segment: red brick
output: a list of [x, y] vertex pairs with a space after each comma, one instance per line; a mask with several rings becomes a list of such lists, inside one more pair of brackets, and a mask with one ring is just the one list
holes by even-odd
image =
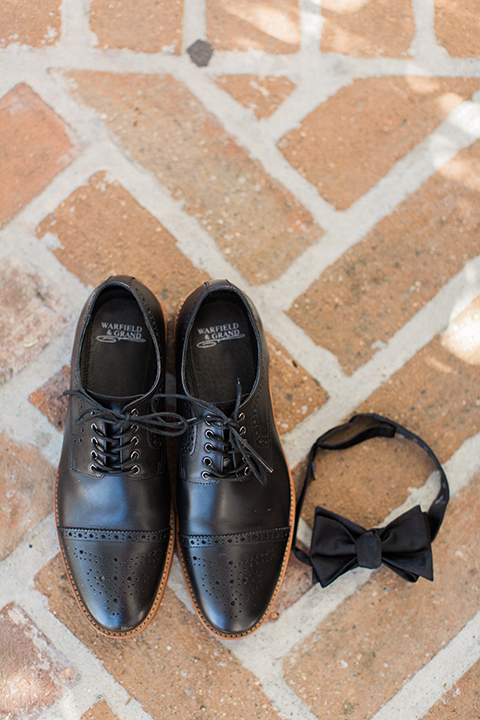
[[0, 496], [2, 500], [0, 507], [0, 526], [2, 530], [0, 537], [0, 560], [4, 559], [23, 539], [29, 530], [46, 517], [52, 508], [53, 469], [40, 453], [37, 448], [31, 445], [19, 445], [4, 433], [0, 433]]
[[63, 392], [69, 388], [70, 370], [70, 366], [64, 366], [61, 370], [54, 374], [46, 383], [32, 393], [28, 400], [37, 407], [58, 430], [64, 430], [68, 404], [66, 397], [59, 397]]
[[[476, 476], [451, 502], [439, 534], [433, 545], [435, 579], [433, 583], [420, 578], [416, 585], [406, 582], [384, 567], [375, 573], [359, 592], [345, 600], [339, 608], [322, 622], [314, 633], [284, 660], [285, 678], [292, 688], [308, 705], [314, 714], [325, 720], [347, 716], [353, 720], [368, 720], [402, 687], [406, 680], [419, 670], [449, 642], [477, 612], [480, 570], [477, 548], [480, 540], [480, 476]], [[461, 717], [473, 717], [467, 713]]]
[[298, 3], [293, 0], [265, 0], [261, 3], [250, 0], [206, 0], [207, 14], [207, 38], [216, 50], [260, 50], [271, 53], [292, 53], [299, 50], [300, 31]]
[[272, 389], [272, 395], [274, 403], [277, 424], [280, 433], [285, 434], [291, 430], [314, 410], [323, 405], [327, 399], [327, 394], [313, 377], [305, 371], [271, 336], [267, 335], [267, 339], [270, 356], [270, 366]]
[[312, 573], [311, 568], [300, 562], [292, 552], [290, 556], [284, 578], [276, 601], [267, 619], [267, 622], [273, 622], [277, 620], [283, 612], [301, 598], [303, 594], [309, 590], [312, 586]]
[[61, 696], [63, 689], [73, 686], [78, 679], [77, 673], [69, 662], [52, 644], [18, 605], [12, 604], [4, 607], [0, 614], [0, 715], [7, 720], [35, 720]]
[[59, 38], [61, 27], [61, 0], [36, 0], [32, 3], [28, 0], [3, 0], [0, 15], [0, 48], [13, 43], [19, 43], [36, 47], [42, 47], [54, 44]]
[[321, 50], [325, 53], [333, 52], [362, 57], [367, 57], [384, 55], [390, 57], [408, 57], [410, 46], [415, 36], [415, 25], [413, 9], [413, 3], [409, 0], [362, 0], [355, 2], [331, 2], [327, 1], [321, 5], [324, 21], [321, 38]]
[[264, 282], [279, 276], [307, 247], [317, 240], [321, 232], [312, 217], [286, 189], [267, 175], [260, 164], [239, 147], [216, 120], [183, 85], [168, 75], [143, 76], [73, 71], [67, 74], [77, 83], [75, 93], [101, 114], [112, 133], [133, 159], [154, 173], [175, 199], [184, 203], [184, 209], [201, 223], [230, 261], [239, 268], [252, 283]]
[[83, 714], [80, 720], [118, 720], [117, 716], [113, 713], [105, 701], [100, 701], [87, 711]]
[[56, 556], [37, 576], [35, 587], [47, 597], [50, 609], [74, 634], [82, 643], [98, 657], [106, 669], [155, 720], [168, 720], [181, 717], [195, 719], [231, 717], [243, 720], [259, 717], [274, 720], [278, 717], [270, 702], [259, 687], [255, 677], [243, 669], [226, 649], [203, 629], [197, 618], [191, 615], [168, 588], [155, 619], [142, 634], [127, 640], [112, 640], [98, 634], [85, 621], [75, 604], [60, 558]]
[[466, 58], [480, 56], [480, 0], [434, 0], [435, 10], [435, 21], [434, 25], [437, 42], [445, 48], [452, 57], [459, 57]]
[[90, 28], [97, 36], [99, 45], [102, 49], [113, 48], [126, 48], [139, 52], [153, 53], [161, 51], [179, 55], [181, 47], [183, 0], [91, 0], [90, 5]]
[[49, 185], [53, 178], [70, 163], [75, 155], [75, 150], [64, 124], [46, 103], [25, 84], [18, 84], [0, 100], [0, 161], [2, 168], [0, 200], [0, 228], [12, 219], [24, 207]]
[[288, 315], [311, 336], [314, 342], [325, 347], [335, 354], [346, 371], [351, 373], [373, 356], [381, 343], [386, 342], [472, 258], [480, 252], [478, 229], [480, 210], [477, 198], [480, 187], [480, 141], [463, 150], [373, 228], [371, 232], [324, 272], [294, 304]]
[[434, 450], [441, 462], [445, 462], [467, 439], [480, 431], [480, 406], [477, 402], [478, 397], [475, 391], [478, 381], [478, 370], [476, 366], [466, 363], [442, 346], [442, 340], [438, 335], [376, 391], [357, 410], [361, 412], [377, 412], [388, 415], [422, 437]]
[[38, 236], [43, 237], [47, 232], [55, 234], [60, 240], [61, 248], [54, 251], [61, 263], [85, 284], [97, 285], [111, 275], [118, 274], [133, 275], [150, 288], [160, 299], [167, 314], [171, 316], [182, 298], [209, 277], [205, 273], [193, 267], [192, 263], [177, 249], [175, 240], [155, 218], [147, 211], [117, 182], [109, 180], [103, 172], [91, 177], [88, 184], [79, 188], [52, 213], [44, 219], [37, 229]]
[[432, 131], [456, 105], [468, 98], [478, 87], [478, 80], [458, 78], [386, 77], [357, 79], [349, 86], [343, 88], [307, 116], [297, 128], [288, 133], [279, 141], [279, 147], [286, 158], [308, 181], [317, 187], [319, 194], [339, 210], [344, 210], [363, 195], [386, 174], [393, 164], [402, 158]]
[[449, 720], [472, 719], [480, 717], [480, 663], [476, 663], [461, 679], [461, 680], [434, 705], [424, 717], [423, 720]]
[[236, 100], [244, 106], [252, 110], [258, 119], [270, 117], [289, 95], [294, 90], [295, 86], [287, 77], [268, 76], [264, 77], [253, 75], [223, 75], [215, 78], [215, 82], [221, 88], [225, 90]]
[[63, 317], [57, 314], [58, 299], [54, 290], [27, 265], [15, 260], [5, 259], [0, 262], [0, 305], [2, 309], [2, 323], [0, 327], [0, 384], [6, 381], [29, 364], [63, 328], [65, 321]]

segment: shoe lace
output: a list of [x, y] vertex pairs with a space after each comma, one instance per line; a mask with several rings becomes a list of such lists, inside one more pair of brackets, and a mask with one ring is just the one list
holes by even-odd
[[208, 424], [207, 437], [215, 442], [208, 443], [210, 451], [220, 456], [218, 466], [214, 465], [208, 456], [204, 458], [204, 464], [209, 468], [203, 472], [205, 477], [212, 477], [218, 480], [243, 481], [251, 474], [259, 481], [262, 486], [266, 484], [266, 472], [272, 473], [273, 469], [245, 439], [245, 428], [240, 424], [244, 416], [240, 411], [242, 392], [240, 381], [237, 380], [235, 408], [229, 417], [219, 408], [215, 405], [203, 400], [184, 395], [158, 395], [157, 397], [176, 398], [203, 409], [206, 413], [199, 417], [194, 417], [186, 420], [181, 416], [189, 427], [204, 423]]
[[[100, 474], [138, 473], [140, 469], [135, 462], [139, 455], [135, 448], [139, 440], [135, 434], [140, 428], [165, 436], [178, 436], [184, 433], [188, 427], [187, 421], [182, 416], [170, 411], [158, 412], [154, 411], [157, 395], [151, 399], [151, 413], [140, 416], [136, 410], [128, 411], [120, 411], [104, 407], [101, 403], [83, 390], [67, 390], [58, 397], [74, 396], [86, 401], [91, 406], [80, 412], [75, 420], [75, 424], [92, 423], [92, 436], [91, 469]], [[97, 423], [102, 425], [101, 429]]]

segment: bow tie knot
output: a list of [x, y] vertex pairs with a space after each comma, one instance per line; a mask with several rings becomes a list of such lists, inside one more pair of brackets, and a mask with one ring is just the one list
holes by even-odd
[[376, 569], [380, 567], [382, 560], [382, 546], [381, 539], [378, 532], [374, 529], [363, 532], [355, 541], [355, 545], [357, 560], [359, 566], [371, 569]]

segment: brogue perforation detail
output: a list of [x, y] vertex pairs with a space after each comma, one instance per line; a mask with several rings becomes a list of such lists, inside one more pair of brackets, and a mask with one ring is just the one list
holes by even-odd
[[247, 559], [222, 561], [207, 556], [194, 554], [187, 556], [186, 561], [198, 579], [204, 593], [214, 601], [217, 607], [221, 607], [223, 615], [231, 621], [239, 620], [252, 606], [252, 602], [261, 604], [263, 597], [264, 576], [277, 557], [277, 551], [275, 547], [267, 545]]
[[65, 539], [72, 540], [80, 540], [84, 542], [104, 540], [107, 542], [113, 542], [158, 543], [162, 543], [169, 539], [170, 532], [170, 528], [166, 528], [161, 530], [148, 531], [128, 530], [113, 530], [101, 529], [79, 528], [59, 527], [58, 530], [60, 536]]
[[269, 542], [276, 542], [285, 541], [289, 538], [290, 528], [288, 527], [253, 531], [242, 533], [218, 535], [187, 535], [179, 534], [179, 538], [183, 545], [190, 547], [211, 547], [221, 545], [245, 545]]
[[151, 549], [131, 556], [122, 560], [116, 557], [110, 562], [100, 554], [89, 551], [78, 545], [73, 545], [71, 549], [72, 555], [76, 561], [86, 565], [86, 571], [81, 584], [86, 589], [87, 585], [94, 596], [102, 596], [106, 610], [111, 616], [122, 615], [126, 608], [128, 596], [134, 598], [140, 602], [144, 601], [145, 597], [150, 597], [152, 589], [152, 580], [156, 575], [158, 568], [158, 557], [159, 549]]

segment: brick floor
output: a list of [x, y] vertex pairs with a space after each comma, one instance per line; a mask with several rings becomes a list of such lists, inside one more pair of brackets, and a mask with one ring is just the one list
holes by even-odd
[[292, 0], [268, 0], [260, 6], [252, 0], [206, 0], [207, 38], [216, 50], [235, 50], [239, 51], [258, 50], [273, 53], [293, 53], [299, 49], [300, 34], [298, 5]]
[[87, 711], [82, 715], [81, 720], [117, 720], [117, 716], [113, 713], [105, 701], [102, 701], [95, 704], [92, 708]]
[[151, 53], [161, 51], [179, 55], [181, 42], [181, 28], [183, 4], [181, 0], [170, 1], [148, 0], [126, 2], [122, 0], [116, 0], [112, 2], [105, 0], [93, 0], [90, 6], [90, 28], [97, 36], [99, 46], [104, 49], [113, 48], [127, 48], [135, 51]]
[[2, 6], [0, 18], [0, 48], [13, 43], [20, 43], [35, 47], [41, 47], [51, 45], [58, 41], [61, 29], [61, 18], [60, 5], [57, 0], [39, 0], [33, 4], [25, 0], [10, 0]]
[[386, 55], [390, 57], [410, 57], [410, 47], [414, 39], [415, 29], [413, 6], [410, 0], [396, 0], [390, 3], [383, 0], [368, 0], [364, 2], [341, 3], [329, 2], [322, 4], [322, 16], [324, 20], [321, 42], [321, 48], [324, 53], [335, 52], [355, 56], [366, 57]]
[[0, 559], [5, 558], [37, 523], [45, 518], [50, 511], [54, 472], [52, 467], [42, 456], [34, 445], [24, 446], [16, 443], [3, 432], [0, 436], [0, 487], [3, 500], [0, 512], [1, 523], [3, 530], [0, 540]]
[[29, 401], [39, 409], [57, 429], [62, 430], [64, 429], [68, 404], [67, 399], [61, 396], [63, 392], [69, 389], [70, 373], [70, 366], [64, 366], [61, 370], [56, 373], [45, 383], [34, 391], [29, 397]]
[[408, 0], [398, 0], [388, 3], [383, 0], [367, 0], [367, 2], [341, 3], [326, 2], [322, 7], [323, 27], [321, 45], [323, 52], [334, 52], [363, 57], [373, 57], [386, 54], [390, 57], [410, 57], [410, 47], [415, 35], [415, 24], [412, 3]]
[[210, 718], [235, 715], [243, 718], [254, 717], [256, 713], [266, 718], [276, 718], [276, 713], [252, 676], [242, 669], [235, 659], [210, 636], [169, 590], [154, 621], [142, 635], [126, 641], [112, 641], [98, 635], [86, 622], [77, 609], [59, 555], [39, 572], [37, 587], [48, 599], [50, 608], [93, 653], [99, 657], [106, 668], [141, 704], [154, 719], [173, 718], [182, 713], [194, 718], [206, 717]]
[[464, 2], [440, 0], [434, 0], [435, 10], [435, 22], [434, 27], [437, 40], [440, 45], [445, 48], [451, 56], [464, 58], [478, 55], [480, 51], [480, 40], [478, 36], [479, 19], [478, 14], [478, 0], [468, 0]]
[[462, 717], [474, 718], [479, 716], [480, 710], [480, 665], [476, 664], [470, 671], [465, 674], [459, 682], [436, 703], [424, 717], [425, 720], [456, 720]]
[[49, 232], [59, 239], [61, 247], [54, 251], [59, 260], [85, 284], [97, 285], [110, 275], [129, 274], [136, 276], [157, 294], [166, 312], [172, 314], [183, 297], [209, 277], [197, 270], [177, 248], [175, 240], [155, 218], [143, 208], [119, 183], [102, 173], [98, 173], [91, 177], [87, 185], [80, 187], [38, 226], [37, 233], [40, 238]]
[[[166, 185], [174, 198], [182, 202], [186, 211], [194, 216], [216, 240], [220, 248], [251, 282], [258, 283], [278, 277], [304, 249], [318, 238], [321, 232], [310, 214], [289, 192], [267, 175], [259, 163], [249, 157], [183, 85], [170, 76], [112, 75], [105, 73], [74, 72], [68, 76], [77, 83], [75, 93], [104, 116], [106, 124], [131, 156], [155, 174], [161, 183]], [[178, 113], [189, 119], [180, 125], [177, 119]]]
[[[338, 209], [345, 210], [386, 174], [393, 164], [403, 157], [433, 130], [457, 104], [466, 99], [479, 87], [478, 81], [471, 79], [401, 77], [383, 78], [358, 79], [351, 85], [341, 90], [323, 105], [319, 106], [303, 120], [299, 127], [289, 132], [279, 143], [279, 147], [289, 162], [318, 189], [319, 194]], [[382, 112], [377, 115], [374, 110], [381, 106]]]
[[20, 83], [0, 99], [0, 155], [2, 162], [3, 189], [0, 198], [0, 228], [40, 192], [45, 189], [57, 174], [71, 162], [75, 153], [74, 147], [64, 124], [28, 85]]
[[[452, 638], [478, 610], [478, 558], [474, 549], [477, 541], [480, 500], [480, 476], [455, 499], [434, 547], [434, 583], [421, 579], [414, 585], [402, 581], [385, 567], [375, 573], [359, 594], [350, 597], [331, 619], [326, 620], [308, 640], [284, 660], [287, 680], [318, 717], [327, 718], [341, 717], [342, 713], [353, 718], [371, 718], [402, 685]], [[375, 677], [374, 692], [370, 692]]]
[[244, 106], [252, 110], [258, 119], [267, 118], [271, 116], [291, 93], [296, 86], [286, 77], [276, 77], [272, 76], [262, 77], [251, 75], [223, 75], [214, 79], [220, 88], [225, 90], [236, 100]]
[[[445, 462], [462, 444], [467, 438], [480, 431], [480, 403], [471, 395], [478, 379], [478, 367], [466, 362], [445, 348], [441, 338], [436, 337], [355, 410], [359, 412], [375, 412], [391, 418], [418, 434], [431, 446], [441, 462]], [[304, 507], [304, 517], [312, 521], [315, 505], [322, 505], [333, 511], [346, 516], [363, 526], [371, 527], [381, 522], [388, 514], [390, 509], [403, 503], [412, 487], [420, 487], [434, 468], [423, 451], [402, 440], [391, 441], [379, 438], [345, 451], [341, 454], [324, 452], [317, 456], [317, 482], [311, 484]], [[303, 479], [305, 466], [303, 462], [295, 471]]]
[[56, 289], [46, 283], [28, 264], [12, 259], [0, 260], [1, 271], [0, 288], [0, 300], [3, 312], [3, 320], [0, 332], [0, 383], [4, 382], [28, 365], [62, 329], [65, 323], [65, 319], [54, 310], [58, 297]]
[[441, 462], [445, 462], [461, 445], [468, 438], [480, 431], [480, 407], [475, 390], [479, 370], [474, 366], [464, 362], [442, 346], [441, 338], [437, 336], [407, 363], [386, 384], [382, 386], [363, 404], [359, 407], [359, 411], [378, 412], [387, 414], [420, 435], [431, 445]]
[[35, 720], [62, 695], [62, 688], [74, 685], [78, 678], [78, 674], [66, 657], [62, 656], [19, 606], [10, 603], [0, 611], [0, 711], [3, 717], [14, 720]]
[[[480, 257], [479, 250], [480, 68], [479, 1], [334, 0], [235, 0], [37, 0], [8, 0], [0, 8], [0, 519], [0, 714], [6, 720], [155, 720], [159, 718], [337, 720], [448, 720], [478, 717], [480, 652], [478, 648], [480, 469]], [[65, 420], [71, 347], [77, 316], [92, 287], [116, 272], [136, 276], [160, 298], [168, 323], [167, 383], [173, 388], [173, 317], [179, 302], [207, 278], [227, 277], [251, 295], [264, 321], [271, 361], [271, 389], [280, 433], [299, 491], [312, 439], [361, 410], [389, 415], [425, 439], [445, 465], [452, 489], [451, 502], [433, 548], [435, 580], [408, 584], [386, 568], [348, 573], [326, 589], [311, 585], [311, 570], [292, 555], [276, 602], [263, 628], [240, 642], [223, 642], [208, 634], [193, 612], [176, 559], [159, 611], [146, 631], [124, 642], [97, 635], [77, 607], [60, 559], [52, 514], [52, 489]], [[424, 486], [433, 466], [419, 447], [400, 439], [375, 438], [343, 452], [319, 454], [300, 525], [301, 540], [307, 542], [315, 505], [321, 505], [372, 528]], [[187, 49], [198, 39], [214, 50], [206, 66], [194, 63]], [[169, 466], [175, 481], [175, 445], [169, 442]]]
[[[445, 282], [458, 272], [466, 261], [476, 255], [479, 248], [477, 227], [479, 219], [477, 197], [480, 180], [477, 157], [480, 150], [479, 142], [461, 152], [411, 195], [318, 279], [294, 304], [290, 316], [310, 334], [315, 342], [333, 351], [349, 374], [369, 359], [429, 300], [434, 296]], [[429, 271], [433, 264], [436, 272]]]

